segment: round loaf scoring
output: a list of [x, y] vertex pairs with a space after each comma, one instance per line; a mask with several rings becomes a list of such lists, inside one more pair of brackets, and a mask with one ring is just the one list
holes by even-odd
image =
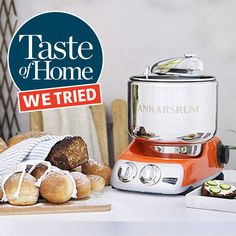
[[59, 203], [63, 203], [69, 201], [73, 192], [73, 185], [72, 181], [69, 176], [62, 172], [50, 172], [45, 178], [42, 182], [40, 188], [40, 195], [48, 201], [48, 202], [57, 204]]
[[73, 137], [67, 137], [63, 139], [63, 140], [56, 143], [52, 148], [46, 159], [46, 161], [48, 161], [53, 165], [63, 170], [72, 170], [86, 162], [87, 162], [88, 158], [88, 153], [86, 144], [81, 137], [75, 137], [77, 136]]
[[15, 198], [15, 194], [16, 194], [20, 179], [21, 175], [21, 173], [16, 173], [9, 177], [8, 179], [5, 183], [4, 186], [6, 194], [7, 197], [10, 204], [15, 205], [23, 206], [36, 204], [38, 200], [39, 194], [39, 189], [35, 186], [36, 180], [34, 177], [27, 173], [24, 176], [20, 190], [19, 198]]
[[91, 190], [91, 186], [89, 178], [85, 175], [80, 172], [72, 172], [70, 173], [74, 179], [76, 184], [77, 194], [77, 199], [83, 199], [90, 196]]

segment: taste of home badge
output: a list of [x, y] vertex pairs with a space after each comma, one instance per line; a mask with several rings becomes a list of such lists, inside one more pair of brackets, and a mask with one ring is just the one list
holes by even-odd
[[8, 66], [11, 77], [18, 89], [19, 108], [21, 112], [59, 108], [85, 105], [100, 104], [102, 101], [100, 84], [98, 82], [103, 66], [103, 53], [101, 44], [96, 34], [89, 25], [78, 17], [69, 13], [61, 12], [46, 12], [32, 18], [23, 24], [14, 35], [11, 42], [8, 54]]

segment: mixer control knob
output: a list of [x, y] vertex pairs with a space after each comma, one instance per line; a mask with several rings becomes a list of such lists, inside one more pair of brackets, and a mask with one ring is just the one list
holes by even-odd
[[159, 180], [161, 176], [161, 172], [159, 167], [158, 167], [154, 165], [151, 164], [144, 166], [141, 171], [139, 176], [140, 180], [143, 184], [152, 185], [156, 184]]
[[125, 162], [127, 163], [123, 163], [119, 168], [118, 173], [118, 178], [121, 180], [119, 181], [125, 182], [129, 182], [134, 179], [137, 173], [137, 169], [134, 163], [130, 162]]
[[227, 145], [225, 145], [222, 150], [221, 156], [222, 160], [225, 164], [228, 164], [229, 160], [229, 146]]
[[227, 164], [229, 160], [229, 146], [227, 145], [223, 145], [222, 142], [219, 142], [217, 148], [218, 163], [220, 164], [225, 163], [223, 164]]

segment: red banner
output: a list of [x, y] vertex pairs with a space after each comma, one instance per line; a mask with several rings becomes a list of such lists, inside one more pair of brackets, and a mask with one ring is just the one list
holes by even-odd
[[65, 87], [47, 89], [27, 91], [22, 91], [18, 92], [18, 96], [19, 106], [20, 112], [33, 111], [48, 109], [53, 109], [57, 108], [70, 107], [86, 105], [90, 105], [101, 104], [102, 101], [101, 96], [101, 91], [100, 84], [93, 84], [89, 85], [85, 85]]

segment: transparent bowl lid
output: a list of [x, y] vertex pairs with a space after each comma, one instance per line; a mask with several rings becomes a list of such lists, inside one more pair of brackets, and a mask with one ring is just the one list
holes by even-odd
[[143, 74], [144, 75], [132, 76], [130, 79], [133, 81], [156, 82], [195, 82], [214, 81], [216, 77], [205, 75], [201, 75], [200, 72], [203, 71], [203, 63], [201, 59], [192, 54], [185, 54], [184, 57], [178, 57], [160, 61], [156, 63], [150, 67], [148, 66]]

